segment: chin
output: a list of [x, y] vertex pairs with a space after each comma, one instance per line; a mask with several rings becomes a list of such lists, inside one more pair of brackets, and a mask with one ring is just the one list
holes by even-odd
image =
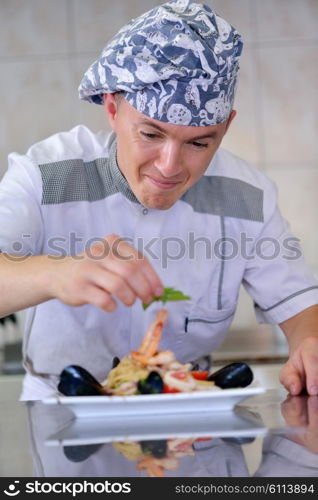
[[150, 209], [162, 210], [166, 210], [170, 208], [176, 203], [177, 199], [168, 199], [161, 197], [145, 197], [140, 200], [141, 204]]

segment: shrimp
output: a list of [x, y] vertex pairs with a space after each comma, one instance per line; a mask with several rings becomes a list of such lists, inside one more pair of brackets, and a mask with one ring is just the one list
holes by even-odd
[[164, 469], [160, 464], [159, 465], [157, 460], [152, 457], [146, 457], [145, 459], [141, 460], [137, 463], [136, 469], [139, 470], [143, 470], [146, 472], [149, 477], [164, 477]]
[[152, 456], [148, 456], [141, 460], [137, 464], [137, 470], [143, 470], [151, 477], [164, 477], [165, 473], [165, 469], [170, 470], [178, 470], [179, 462], [177, 458], [170, 456], [165, 457], [158, 459]]
[[155, 319], [152, 323], [147, 330], [140, 347], [138, 351], [131, 351], [130, 353], [132, 357], [143, 364], [147, 365], [150, 358], [157, 352], [159, 343], [161, 338], [163, 328], [166, 323], [168, 315], [168, 310], [162, 309], [158, 311]]
[[149, 358], [148, 363], [148, 365], [166, 365], [172, 362], [173, 361], [175, 361], [175, 357], [173, 352], [169, 350], [161, 350], [153, 356]]

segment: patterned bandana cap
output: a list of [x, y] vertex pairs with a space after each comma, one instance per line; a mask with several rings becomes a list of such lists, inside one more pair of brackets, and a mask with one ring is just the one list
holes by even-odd
[[135, 109], [153, 119], [173, 124], [195, 126], [204, 126], [215, 125], [226, 120], [232, 110], [239, 66], [238, 60], [243, 46], [241, 37], [235, 29], [207, 6], [190, 0], [173, 0], [155, 8], [133, 20], [119, 31], [117, 35], [107, 44], [98, 60], [93, 63], [85, 74], [79, 88], [79, 98], [103, 105], [103, 94], [121, 92], [125, 98]]

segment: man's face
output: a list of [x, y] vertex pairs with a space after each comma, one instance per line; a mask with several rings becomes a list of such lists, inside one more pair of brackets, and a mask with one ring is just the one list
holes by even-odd
[[104, 101], [110, 124], [117, 137], [117, 159], [119, 168], [129, 184], [131, 189], [141, 204], [149, 208], [164, 210], [169, 208], [203, 175], [235, 115], [234, 110], [227, 121], [217, 125], [201, 127], [174, 125], [149, 118], [136, 110], [123, 98], [117, 100], [113, 94], [106, 94]]

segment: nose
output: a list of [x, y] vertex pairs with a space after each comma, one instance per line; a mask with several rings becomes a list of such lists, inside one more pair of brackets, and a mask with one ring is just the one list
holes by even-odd
[[166, 178], [171, 178], [177, 176], [181, 173], [183, 169], [182, 164], [182, 156], [181, 147], [173, 142], [167, 142], [160, 148], [155, 164], [155, 166], [162, 176]]

